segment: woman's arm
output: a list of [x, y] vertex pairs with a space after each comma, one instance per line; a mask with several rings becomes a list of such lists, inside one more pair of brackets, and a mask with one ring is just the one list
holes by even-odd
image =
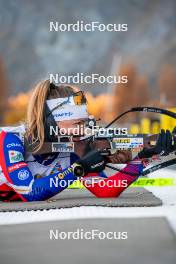
[[28, 164], [24, 160], [24, 148], [23, 144], [19, 138], [15, 134], [2, 131], [0, 135], [0, 164], [7, 181], [7, 183], [20, 197], [24, 201], [30, 201], [45, 200], [57, 194], [66, 188], [75, 180], [77, 179], [73, 172], [72, 166], [69, 167], [58, 173], [50, 175], [40, 179], [34, 179], [33, 175], [28, 167]]
[[166, 130], [167, 131], [161, 130], [161, 132], [158, 137], [156, 145], [152, 147], [146, 148], [143, 149], [133, 161], [133, 163], [126, 166], [122, 171], [115, 174], [111, 176], [106, 179], [103, 179], [101, 184], [97, 182], [89, 186], [85, 185], [86, 182], [83, 182], [87, 189], [92, 192], [95, 196], [100, 197], [117, 197], [139, 177], [137, 176], [133, 176], [128, 174], [136, 174], [140, 175], [143, 170], [143, 165], [141, 161], [140, 160], [144, 158], [150, 158], [154, 155], [157, 155], [166, 156], [171, 152], [175, 150], [176, 150], [176, 138], [174, 138], [174, 145], [173, 143], [173, 139], [170, 131]]
[[136, 176], [128, 175], [131, 173], [140, 175], [143, 169], [143, 166], [141, 162], [139, 162], [138, 158], [135, 158], [132, 164], [127, 165], [121, 172], [118, 172], [111, 176], [105, 179], [101, 179], [97, 182], [92, 182], [91, 184], [87, 184], [86, 180], [84, 181], [83, 179], [83, 183], [86, 188], [97, 197], [102, 198], [118, 197], [121, 193], [133, 183], [140, 176]]

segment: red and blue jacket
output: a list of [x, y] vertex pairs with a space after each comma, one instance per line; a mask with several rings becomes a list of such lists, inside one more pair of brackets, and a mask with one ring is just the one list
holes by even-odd
[[[37, 177], [30, 169], [29, 163], [25, 159], [25, 149], [24, 145], [19, 137], [13, 133], [1, 131], [0, 136], [0, 164], [1, 168], [0, 173], [0, 200], [5, 201], [11, 201], [20, 200], [25, 202], [30, 201], [37, 201], [46, 200], [58, 194], [65, 189], [77, 179], [73, 172], [72, 165], [78, 158], [77, 154], [72, 154], [70, 158], [70, 163], [65, 169], [61, 168], [57, 171], [52, 172], [44, 177]], [[108, 178], [104, 173], [87, 175], [90, 177], [97, 175], [105, 182], [100, 185], [98, 181], [88, 185], [83, 182], [87, 189], [97, 197], [117, 197], [132, 183], [139, 177], [129, 175], [124, 172], [131, 172], [139, 174], [144, 169], [140, 162], [138, 165], [134, 164], [127, 165], [121, 172], [118, 172]], [[46, 163], [45, 166], [50, 166], [50, 160], [44, 161], [45, 157], [36, 157]], [[117, 181], [126, 181], [126, 186], [118, 186]], [[53, 154], [51, 163], [57, 157]], [[56, 163], [54, 167], [59, 166]], [[64, 184], [60, 183], [64, 180]]]

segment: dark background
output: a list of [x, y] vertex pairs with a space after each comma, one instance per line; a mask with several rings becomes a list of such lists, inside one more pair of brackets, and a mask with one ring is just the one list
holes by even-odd
[[[48, 73], [58, 73], [67, 75], [79, 72], [88, 73], [94, 72], [107, 75], [110, 71], [112, 62], [114, 55], [120, 56], [123, 62], [133, 61], [139, 72], [148, 76], [151, 87], [151, 93], [155, 86], [155, 82], [160, 69], [163, 64], [169, 64], [175, 66], [176, 60], [176, 36], [175, 32], [176, 24], [176, 0], [170, 0], [166, 1], [162, 0], [129, 0], [125, 1], [121, 0], [92, 0], [88, 1], [74, 0], [73, 1], [67, 0], [62, 1], [54, 0], [49, 1], [37, 0], [0, 0], [0, 56], [2, 59], [6, 70], [6, 74], [10, 84], [11, 94], [29, 90], [34, 83], [43, 78], [48, 78]], [[49, 21], [57, 21], [61, 23], [76, 23], [77, 19], [85, 22], [98, 21], [102, 23], [128, 23], [128, 32], [123, 32], [119, 33], [113, 32], [49, 32]], [[94, 89], [90, 86], [85, 88], [93, 90], [95, 94], [105, 90], [104, 86], [95, 85]]]

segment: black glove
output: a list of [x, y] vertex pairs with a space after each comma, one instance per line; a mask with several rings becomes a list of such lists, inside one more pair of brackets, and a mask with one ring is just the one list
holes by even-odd
[[[105, 168], [106, 162], [106, 158], [102, 156], [100, 151], [94, 150], [92, 150], [84, 156], [79, 160], [75, 163], [82, 166], [81, 167], [83, 168], [83, 172], [80, 173], [84, 174], [80, 176], [86, 175], [87, 173], [97, 172], [95, 173], [103, 171]], [[79, 167], [77, 171], [75, 168], [74, 170], [75, 174], [80, 174], [79, 173]], [[81, 175], [76, 175], [79, 176]], [[78, 170], [78, 173], [77, 172]]]
[[150, 148], [144, 148], [138, 155], [139, 158], [150, 158], [154, 155], [158, 155], [165, 156], [169, 155], [170, 152], [174, 151], [174, 147], [176, 151], [176, 139], [174, 140], [175, 142], [174, 146], [172, 143], [173, 138], [171, 132], [168, 130], [166, 130], [166, 132], [162, 129], [157, 140], [157, 142], [155, 146]]
[[[175, 127], [172, 132], [173, 136], [174, 143], [172, 152], [173, 151], [176, 151], [176, 127]], [[175, 154], [176, 154], [176, 153], [175, 152]]]

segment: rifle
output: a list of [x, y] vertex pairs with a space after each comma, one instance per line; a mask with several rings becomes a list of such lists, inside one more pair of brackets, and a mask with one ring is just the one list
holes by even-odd
[[[157, 135], [138, 134], [134, 135], [104, 135], [96, 134], [89, 137], [85, 137], [78, 142], [71, 141], [74, 138], [66, 137], [58, 137], [57, 142], [45, 142], [40, 150], [36, 154], [50, 153], [54, 152], [75, 152], [78, 147], [85, 142], [88, 144], [94, 144], [94, 147], [96, 147], [95, 143], [102, 142], [106, 143], [101, 149], [102, 155], [108, 155], [114, 151], [119, 150], [130, 150], [136, 152], [140, 151], [144, 147], [149, 147], [155, 144], [157, 139]], [[105, 129], [109, 127], [113, 124], [123, 116], [131, 112], [137, 112], [135, 111], [155, 113], [168, 116], [172, 118], [176, 119], [176, 113], [164, 109], [152, 107], [136, 107], [130, 109], [118, 116], [107, 125]], [[170, 156], [166, 158], [162, 158], [161, 162], [152, 166], [144, 171], [143, 176], [149, 173], [157, 170], [163, 168], [176, 164], [176, 156], [174, 151]], [[24, 142], [25, 144], [26, 151], [31, 152], [39, 145], [37, 143], [31, 145], [27, 142]], [[23, 132], [23, 128], [20, 128], [20, 132], [13, 128], [14, 129], [10, 129], [10, 132], [14, 132], [16, 134], [24, 141]], [[110, 165], [106, 166], [119, 172], [117, 168]], [[173, 135], [173, 140], [175, 139], [176, 135], [174, 132]], [[130, 175], [136, 175], [138, 174], [130, 173]], [[6, 131], [3, 127], [2, 129]]]
[[[97, 134], [89, 137], [86, 137], [80, 140], [79, 142], [87, 141], [87, 144], [105, 140], [107, 145], [102, 149], [101, 148], [102, 155], [109, 155], [112, 151], [117, 150], [123, 149], [130, 150], [135, 152], [140, 150], [145, 147], [149, 147], [155, 144], [157, 139], [157, 135], [138, 134], [134, 135], [112, 135], [111, 137], [107, 136], [102, 136]], [[43, 153], [62, 152], [62, 151], [67, 152], [75, 152], [75, 146], [79, 143], [77, 142], [70, 141], [66, 142], [62, 142], [62, 138], [58, 137], [58, 142], [45, 142], [39, 152], [39, 154]], [[144, 112], [155, 113], [168, 116], [172, 118], [176, 119], [176, 113], [171, 111], [159, 108], [151, 107], [136, 107], [130, 109], [123, 113], [118, 116], [107, 125], [105, 129], [109, 127], [122, 117], [127, 114], [131, 112]], [[148, 160], [149, 166], [140, 175], [145, 175], [160, 169], [176, 164], [176, 156], [175, 151], [168, 156], [160, 158], [160, 162], [158, 161], [153, 164], [153, 160], [152, 158]], [[122, 171], [116, 167], [107, 164], [106, 167], [110, 168], [116, 171]], [[134, 176], [140, 176], [137, 174], [132, 172], [128, 173], [129, 172], [122, 172]], [[173, 141], [175, 140], [176, 134], [173, 132]]]
[[[104, 155], [105, 155], [105, 151], [107, 151], [107, 155], [113, 154], [115, 151], [120, 150], [128, 150], [133, 152], [137, 152], [141, 151], [144, 147], [151, 147], [155, 145], [157, 140], [158, 134], [149, 135], [147, 134], [138, 134], [118, 135], [104, 136], [96, 134], [92, 139], [92, 141], [91, 142], [89, 137], [89, 143], [94, 143], [94, 148], [98, 145], [97, 143], [101, 144], [102, 142], [102, 146], [97, 149], [104, 151]], [[65, 137], [58, 137], [58, 142], [44, 142], [42, 148], [35, 153], [37, 154], [58, 153], [63, 152], [74, 153], [79, 146], [80, 146], [80, 141], [82, 145], [86, 140], [84, 136], [84, 141], [80, 140], [79, 142], [74, 142], [74, 137], [72, 136], [67, 136]], [[27, 145], [27, 150], [28, 152], [32, 152], [38, 145], [38, 143], [36, 143], [32, 145]], [[173, 142], [174, 144], [174, 139], [176, 136], [176, 134], [172, 134], [173, 136]]]
[[[130, 150], [135, 152], [139, 151], [145, 147], [149, 147], [155, 145], [157, 138], [157, 134], [153, 135], [144, 134], [140, 134], [124, 135], [106, 134], [106, 130], [104, 135], [99, 134], [101, 133], [94, 134], [90, 136], [81, 138], [80, 143], [84, 141], [91, 142], [106, 140], [109, 144], [105, 147], [109, 150]], [[59, 152], [75, 152], [75, 146], [77, 143], [73, 141], [74, 137], [68, 136], [63, 137], [59, 136], [57, 142], [45, 142], [42, 147], [38, 154], [46, 153]], [[144, 112], [155, 113], [168, 116], [172, 118], [176, 119], [176, 113], [168, 110], [154, 107], [135, 107], [126, 111], [118, 116], [107, 125], [106, 125], [104, 129], [107, 129], [118, 120], [125, 115], [131, 112]], [[37, 147], [37, 143], [32, 146], [28, 146], [28, 150], [31, 151], [33, 150], [31, 149]], [[176, 135], [173, 133], [173, 142]]]

